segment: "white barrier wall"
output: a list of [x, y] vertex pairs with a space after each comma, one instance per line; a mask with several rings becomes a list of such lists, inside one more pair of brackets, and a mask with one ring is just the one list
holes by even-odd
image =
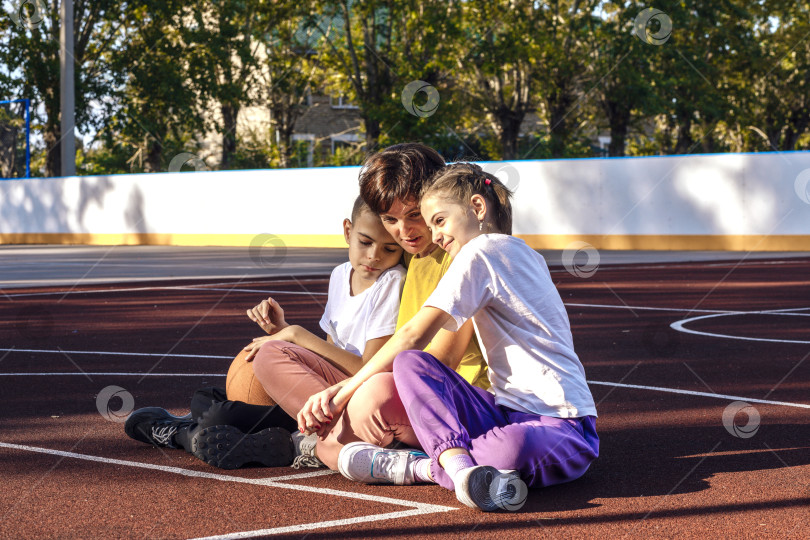
[[[810, 250], [810, 152], [705, 155], [634, 158], [497, 162], [482, 164], [514, 189], [514, 233], [536, 248], [562, 249], [576, 241], [584, 241], [599, 249], [675, 249]], [[40, 243], [233, 245], [344, 246], [340, 225], [357, 193], [358, 167], [177, 173], [14, 180], [0, 181], [0, 243]]]

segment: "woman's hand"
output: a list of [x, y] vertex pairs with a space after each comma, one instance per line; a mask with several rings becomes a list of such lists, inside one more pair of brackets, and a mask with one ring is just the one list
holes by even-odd
[[342, 381], [310, 397], [297, 416], [299, 430], [305, 434], [317, 433], [319, 437], [324, 438], [329, 431], [337, 418], [342, 412], [345, 407], [345, 403], [342, 405], [335, 403], [334, 398], [343, 386], [344, 382]]
[[266, 333], [271, 335], [288, 326], [289, 326], [284, 317], [284, 312], [280, 305], [271, 297], [267, 298], [246, 312], [248, 317], [259, 325]]

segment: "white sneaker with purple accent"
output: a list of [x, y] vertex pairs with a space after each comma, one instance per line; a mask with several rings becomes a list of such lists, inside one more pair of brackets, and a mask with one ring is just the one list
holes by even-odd
[[428, 458], [427, 454], [419, 450], [411, 449], [388, 449], [364, 442], [354, 442], [346, 445], [341, 449], [338, 460], [338, 469], [343, 476], [353, 481], [371, 484], [382, 484], [411, 485], [415, 483], [412, 463], [419, 459]]

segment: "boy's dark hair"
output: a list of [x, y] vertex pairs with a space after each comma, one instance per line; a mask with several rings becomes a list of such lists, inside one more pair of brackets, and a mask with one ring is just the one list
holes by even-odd
[[362, 212], [371, 212], [371, 210], [367, 204], [364, 201], [361, 196], [358, 196], [355, 201], [353, 205], [350, 220], [354, 223]]
[[436, 193], [463, 204], [468, 203], [473, 195], [478, 194], [486, 199], [495, 225], [499, 232], [507, 234], [512, 234], [512, 209], [510, 199], [512, 192], [495, 176], [486, 172], [477, 164], [461, 162], [452, 164], [439, 171], [424, 184], [420, 195], [420, 199], [430, 194]]
[[361, 196], [370, 209], [378, 215], [387, 212], [396, 200], [406, 201], [410, 199], [418, 200], [425, 181], [445, 166], [444, 158], [435, 150], [421, 143], [404, 143], [391, 146], [367, 157], [362, 166], [359, 178]]

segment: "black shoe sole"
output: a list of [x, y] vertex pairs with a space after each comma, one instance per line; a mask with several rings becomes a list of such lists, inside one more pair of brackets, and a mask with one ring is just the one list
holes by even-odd
[[278, 428], [268, 428], [254, 434], [245, 434], [235, 427], [227, 425], [219, 425], [201, 429], [191, 438], [192, 453], [198, 458], [213, 466], [223, 469], [235, 469], [250, 463], [254, 463], [269, 467], [289, 466], [293, 460], [293, 444], [288, 431]]

